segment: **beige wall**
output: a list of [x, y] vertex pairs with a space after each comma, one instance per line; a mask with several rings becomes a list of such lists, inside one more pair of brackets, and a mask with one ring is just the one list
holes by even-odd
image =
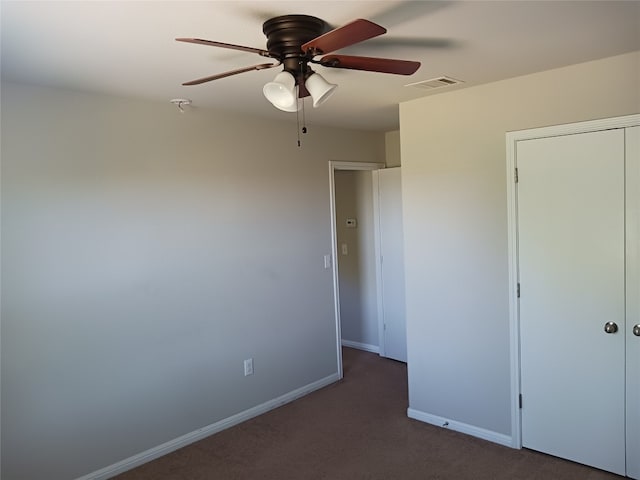
[[636, 113], [640, 112], [640, 52], [628, 54], [423, 98], [400, 105], [409, 363], [410, 409], [426, 420], [449, 419], [498, 441], [509, 441], [512, 431], [510, 415], [510, 367], [508, 305], [506, 174], [505, 133], [509, 131]]
[[[323, 255], [331, 251], [328, 160], [380, 162], [384, 161], [384, 134], [314, 127], [297, 148], [295, 122], [274, 122], [194, 108], [181, 115], [172, 105], [3, 83], [1, 120], [2, 190], [2, 347], [2, 479], [75, 479], [336, 374], [337, 362], [332, 273], [323, 267]], [[253, 357], [255, 375], [243, 377], [243, 359]]]
[[387, 168], [396, 167], [401, 167], [401, 155], [400, 134], [400, 130], [385, 132], [385, 162]]

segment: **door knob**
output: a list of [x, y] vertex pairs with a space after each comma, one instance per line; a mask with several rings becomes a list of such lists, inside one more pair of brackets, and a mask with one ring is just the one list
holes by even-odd
[[611, 321], [609, 322], [607, 322], [604, 326], [604, 331], [608, 334], [612, 334], [617, 332], [618, 331], [618, 327], [616, 323]]
[[640, 337], [640, 324], [636, 324], [633, 328], [633, 334]]

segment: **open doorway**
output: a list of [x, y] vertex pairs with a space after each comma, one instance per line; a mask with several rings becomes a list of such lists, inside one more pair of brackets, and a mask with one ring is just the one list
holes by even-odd
[[336, 328], [339, 371], [342, 375], [341, 347], [345, 346], [371, 352], [406, 363], [406, 331], [404, 309], [404, 261], [403, 254], [400, 168], [384, 168], [383, 164], [366, 163], [330, 162], [332, 241]]
[[[374, 228], [368, 229], [369, 217], [373, 215], [373, 190], [355, 193], [345, 192], [350, 188], [364, 184], [368, 179], [371, 186], [371, 172], [385, 167], [380, 163], [340, 162], [329, 162], [329, 171], [331, 218], [331, 228], [333, 267], [333, 284], [335, 305], [336, 332], [338, 359], [338, 371], [341, 378], [343, 374], [342, 363], [343, 321], [346, 336], [359, 334], [358, 340], [346, 338], [348, 346], [375, 351], [379, 342], [372, 340], [372, 330], [378, 335], [377, 314], [375, 327], [369, 319], [366, 325], [358, 325], [347, 317], [362, 310], [362, 286], [359, 281], [363, 249], [365, 254], [371, 248], [356, 244], [360, 237], [368, 234], [370, 238], [363, 240], [367, 244], [374, 241]], [[364, 267], [368, 272], [375, 271], [375, 258], [372, 251], [367, 257], [368, 263]], [[364, 217], [357, 210], [352, 210], [352, 204], [361, 202], [361, 210], [365, 212]], [[368, 306], [364, 307], [371, 318], [371, 309]], [[341, 301], [341, 290], [348, 297]], [[370, 295], [366, 295], [368, 303], [372, 303]], [[371, 290], [376, 293], [376, 282]], [[363, 177], [354, 174], [358, 172], [363, 173]], [[341, 288], [341, 263], [343, 275]], [[371, 275], [365, 275], [370, 283]], [[336, 185], [339, 190], [336, 196]]]
[[335, 227], [337, 247], [336, 267], [338, 272], [338, 289], [342, 345], [348, 347], [380, 354], [379, 337], [377, 287], [376, 244], [374, 212], [372, 172], [364, 170], [337, 170], [334, 175], [335, 191]]

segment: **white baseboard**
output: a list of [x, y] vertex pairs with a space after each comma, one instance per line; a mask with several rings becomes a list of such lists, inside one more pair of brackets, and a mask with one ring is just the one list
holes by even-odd
[[488, 430], [478, 427], [420, 411], [414, 409], [408, 408], [407, 413], [408, 417], [437, 426], [450, 429], [459, 432], [473, 436], [499, 444], [508, 447], [514, 448], [511, 436]]
[[374, 345], [342, 339], [341, 342], [342, 346], [353, 348], [365, 351], [379, 354], [380, 350], [379, 347]]
[[339, 380], [340, 376], [336, 373], [264, 403], [217, 422], [194, 431], [104, 468], [81, 477], [76, 480], [105, 480], [172, 452], [190, 444], [267, 412], [315, 391]]

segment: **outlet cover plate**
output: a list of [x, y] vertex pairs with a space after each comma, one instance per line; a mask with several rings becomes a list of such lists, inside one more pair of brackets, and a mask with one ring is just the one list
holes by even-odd
[[244, 360], [244, 376], [248, 376], [253, 374], [253, 360], [254, 359], [251, 358]]

